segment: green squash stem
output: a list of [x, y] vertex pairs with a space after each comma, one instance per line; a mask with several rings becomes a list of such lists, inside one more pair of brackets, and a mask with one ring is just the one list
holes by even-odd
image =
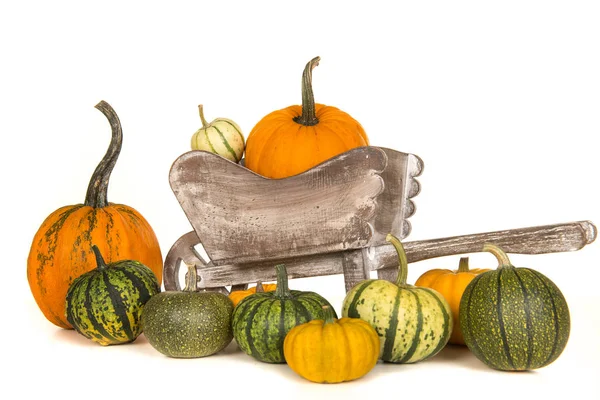
[[462, 273], [469, 272], [469, 258], [467, 257], [462, 257], [459, 262], [458, 273]]
[[323, 315], [324, 325], [334, 323], [335, 319], [335, 315], [333, 310], [331, 306], [326, 305], [322, 307], [323, 311]]
[[399, 270], [396, 285], [400, 287], [407, 286], [408, 267], [408, 263], [405, 251], [403, 246], [399, 239], [394, 236], [390, 234], [387, 234], [386, 241], [390, 242], [394, 247], [398, 254], [399, 260]]
[[182, 291], [189, 292], [193, 292], [197, 291], [197, 273], [196, 266], [193, 264], [186, 264], [188, 271], [186, 275], [185, 283], [186, 283], [185, 287]]
[[316, 116], [316, 109], [312, 87], [312, 70], [319, 64], [320, 58], [317, 56], [307, 63], [303, 72], [302, 81], [302, 114], [294, 118], [294, 121], [299, 124], [306, 126], [315, 126], [319, 121]]
[[204, 116], [203, 109], [203, 105], [198, 105], [199, 110], [199, 114], [203, 127], [203, 129], [205, 129], [209, 128], [209, 125]]
[[122, 145], [122, 128], [118, 116], [112, 107], [106, 101], [101, 101], [95, 107], [103, 113], [107, 118], [111, 126], [112, 134], [111, 141], [105, 155], [97, 166], [90, 180], [88, 187], [84, 204], [96, 208], [102, 208], [108, 206], [107, 193], [110, 176], [120, 153]]
[[278, 298], [288, 298], [292, 297], [288, 285], [288, 277], [285, 265], [284, 264], [276, 265], [277, 281], [277, 285], [274, 296]]
[[506, 253], [499, 247], [490, 243], [485, 243], [482, 250], [492, 253], [498, 260], [499, 264], [498, 268], [509, 267], [513, 267]]
[[98, 270], [103, 270], [107, 268], [107, 264], [103, 258], [99, 249], [96, 245], [92, 245], [92, 249], [95, 255]]

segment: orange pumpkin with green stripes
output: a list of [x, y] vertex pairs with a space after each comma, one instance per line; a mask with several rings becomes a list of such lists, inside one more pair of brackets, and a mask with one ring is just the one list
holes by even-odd
[[192, 150], [201, 150], [211, 152], [217, 154], [234, 162], [238, 163], [242, 158], [245, 146], [245, 140], [240, 128], [234, 121], [226, 118], [218, 118], [209, 123], [206, 120], [203, 113], [203, 106], [199, 105], [199, 114], [203, 126], [194, 133], [191, 140], [191, 146]]
[[96, 267], [95, 258], [91, 249], [93, 244], [97, 245], [107, 261], [130, 259], [136, 260], [149, 267], [154, 272], [160, 286], [162, 278], [162, 255], [157, 238], [151, 226], [141, 214], [129, 205], [108, 203], [107, 194], [109, 178], [119, 155], [122, 143], [122, 131], [118, 117], [110, 105], [101, 101], [96, 107], [108, 118], [112, 129], [112, 138], [108, 151], [97, 167], [90, 181], [84, 203], [61, 207], [47, 217], [34, 236], [27, 261], [27, 274], [29, 285], [35, 301], [46, 318], [55, 325], [64, 328], [72, 328], [65, 315], [65, 301], [68, 289], [74, 279]]

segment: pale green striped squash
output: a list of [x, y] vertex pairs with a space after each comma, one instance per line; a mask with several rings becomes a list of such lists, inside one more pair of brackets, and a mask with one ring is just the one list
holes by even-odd
[[496, 246], [488, 244], [483, 248], [496, 256], [499, 261], [499, 267], [478, 276], [468, 285], [461, 299], [459, 314], [460, 327], [468, 347], [479, 359], [492, 368], [502, 370], [530, 370], [544, 367], [557, 359], [566, 346], [570, 331], [570, 315], [566, 300], [557, 286], [549, 279], [539, 272], [531, 269], [514, 267], [503, 250]]
[[413, 363], [427, 359], [438, 353], [448, 342], [453, 326], [451, 311], [448, 304], [441, 294], [430, 288], [418, 287], [406, 284], [407, 274], [407, 259], [399, 239], [388, 234], [388, 241], [392, 242], [398, 252], [400, 262], [398, 280], [394, 283], [384, 280], [366, 280], [359, 283], [348, 292], [344, 300], [342, 311], [343, 317], [360, 318], [368, 322], [374, 327], [380, 338], [380, 357], [383, 361], [395, 363]]
[[68, 289], [66, 301], [66, 316], [68, 321], [78, 333], [104, 346], [132, 342], [142, 333], [141, 319], [143, 307], [152, 296], [160, 292], [160, 286], [155, 275], [149, 268], [137, 261], [131, 260], [124, 260], [106, 264], [95, 244], [93, 248], [97, 261], [97, 268], [82, 275], [75, 279]]
[[192, 150], [201, 150], [215, 153], [232, 161], [238, 163], [242, 158], [245, 147], [245, 139], [239, 126], [232, 120], [225, 118], [218, 118], [209, 123], [205, 119], [203, 113], [203, 106], [199, 104], [199, 113], [203, 126], [194, 133], [191, 140], [191, 146]]

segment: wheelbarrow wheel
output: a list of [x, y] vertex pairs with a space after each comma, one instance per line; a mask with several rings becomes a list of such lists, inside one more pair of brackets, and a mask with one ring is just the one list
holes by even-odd
[[[201, 283], [202, 272], [201, 270], [209, 265], [197, 251], [195, 247], [201, 243], [195, 231], [191, 231], [180, 237], [173, 245], [166, 256], [163, 269], [163, 275], [164, 287], [166, 291], [182, 291], [179, 277], [180, 267], [182, 262], [188, 265], [195, 265], [198, 272], [198, 283]], [[224, 287], [218, 287], [205, 289], [207, 291], [215, 291], [228, 295], [229, 291]]]

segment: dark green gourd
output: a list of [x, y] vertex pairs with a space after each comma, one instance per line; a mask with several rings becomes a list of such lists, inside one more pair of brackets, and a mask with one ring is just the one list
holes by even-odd
[[142, 316], [142, 322], [145, 335], [149, 342], [156, 350], [169, 357], [182, 358], [196, 358], [212, 355], [224, 349], [233, 339], [231, 327], [231, 317], [233, 310], [233, 303], [226, 295], [216, 292], [197, 292], [197, 274], [195, 265], [188, 265], [188, 271], [186, 279], [186, 286], [183, 291], [166, 291], [155, 296], [147, 303]]
[[288, 332], [297, 325], [305, 323], [311, 320], [321, 318], [322, 314], [322, 307], [326, 305], [334, 309], [327, 300], [315, 292], [289, 290], [288, 285], [288, 278], [286, 269], [284, 265], [277, 265], [277, 287], [275, 291], [258, 293], [253, 294], [245, 298], [235, 307], [233, 315], [233, 334], [235, 339], [242, 351], [260, 361], [272, 363], [284, 363], [283, 342]]
[[566, 300], [557, 286], [549, 279], [541, 273], [531, 269], [514, 267], [505, 253], [497, 246], [486, 244], [483, 250], [491, 252], [498, 258], [499, 264], [497, 269], [479, 275], [468, 285], [461, 299], [459, 316], [461, 329], [467, 346], [479, 359], [492, 368], [503, 370], [530, 370], [543, 367], [555, 361], [565, 348], [570, 332], [570, 315]]
[[88, 338], [102, 345], [109, 345], [126, 343], [134, 341], [142, 332], [141, 317], [143, 308], [149, 299], [160, 292], [160, 286], [156, 277], [150, 268], [135, 260], [124, 260], [112, 263], [106, 264], [97, 246], [92, 247], [96, 257], [97, 268], [82, 275], [75, 279], [68, 289], [66, 301], [66, 318], [76, 331]]

